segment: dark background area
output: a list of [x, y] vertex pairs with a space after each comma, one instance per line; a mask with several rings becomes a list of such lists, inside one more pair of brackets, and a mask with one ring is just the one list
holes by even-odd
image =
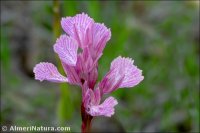
[[[104, 23], [107, 27], [111, 28], [112, 36], [105, 49], [104, 53], [99, 62], [99, 81], [109, 69], [111, 61], [119, 55], [133, 58], [136, 65], [143, 70], [144, 79], [137, 87], [126, 89], [120, 89], [111, 94], [117, 99], [119, 103], [116, 107], [115, 115], [111, 118], [99, 117], [94, 119], [93, 124], [93, 131], [115, 131], [132, 132], [136, 131], [151, 132], [157, 131], [192, 132], [199, 132], [199, 56], [200, 52], [199, 43], [199, 1], [184, 1], [180, 2], [176, 1], [106, 1], [60, 1], [60, 17], [73, 16], [78, 13], [85, 12], [97, 22]], [[41, 82], [34, 80], [33, 67], [38, 63], [44, 61], [52, 62], [58, 66], [60, 62], [53, 50], [53, 45], [55, 42], [53, 22], [55, 17], [53, 11], [54, 4], [53, 1], [1, 1], [1, 106], [1, 125], [35, 126], [70, 126], [72, 131], [80, 131], [81, 121], [80, 110], [81, 96], [81, 92], [80, 88], [74, 86], [63, 84], [62, 85], [48, 82]]]

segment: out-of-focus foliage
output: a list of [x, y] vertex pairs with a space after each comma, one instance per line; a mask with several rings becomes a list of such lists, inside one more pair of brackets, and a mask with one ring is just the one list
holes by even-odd
[[[199, 1], [193, 1], [178, 2], [170, 1], [151, 1], [80, 1], [60, 1], [60, 8], [61, 16], [71, 16], [83, 12], [87, 13], [98, 22], [103, 23], [112, 30], [112, 37], [105, 49], [102, 57], [99, 63], [99, 79], [100, 81], [109, 69], [111, 60], [120, 55], [130, 57], [134, 59], [136, 65], [143, 70], [144, 80], [141, 84], [131, 89], [120, 89], [111, 94], [118, 99], [119, 103], [116, 108], [115, 115], [109, 119], [103, 117], [94, 119], [93, 124], [93, 131], [126, 131], [130, 132], [137, 131], [158, 131], [195, 132], [199, 131], [199, 51]], [[81, 119], [80, 113], [81, 89], [73, 86], [64, 84], [60, 85], [52, 83], [35, 81], [33, 76], [32, 69], [37, 62], [46, 61], [59, 65], [58, 61], [52, 47], [55, 42], [53, 35], [53, 1], [3, 1], [1, 4], [1, 106], [1, 125], [7, 125], [30, 126], [34, 125], [57, 126], [61, 125], [70, 126], [72, 131], [80, 131]]]

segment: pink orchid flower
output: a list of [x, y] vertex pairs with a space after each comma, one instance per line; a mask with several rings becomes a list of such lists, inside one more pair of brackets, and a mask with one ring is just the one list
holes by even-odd
[[[111, 117], [114, 113], [115, 109], [114, 108], [118, 103], [116, 99], [111, 96], [106, 99], [102, 104], [101, 99], [104, 94], [107, 94], [112, 92], [119, 88], [126, 88], [133, 87], [140, 83], [144, 78], [142, 75], [142, 70], [138, 69], [133, 63], [133, 59], [120, 56], [113, 60], [110, 67], [110, 71], [104, 76], [103, 80], [96, 84], [98, 76], [98, 61], [102, 54], [107, 42], [111, 39], [111, 31], [103, 24], [97, 23], [85, 13], [75, 15], [71, 17], [62, 18], [61, 23], [62, 28], [68, 35], [61, 35], [57, 40], [53, 47], [56, 54], [57, 53], [61, 61], [64, 70], [67, 75], [67, 77], [60, 74], [55, 66], [51, 63], [46, 62], [42, 62], [38, 64], [34, 67], [35, 79], [41, 81], [45, 80], [58, 83], [66, 82], [73, 85], [79, 85], [82, 89], [82, 102], [81, 106], [82, 122], [82, 132], [89, 131], [91, 121], [94, 116], [102, 116]], [[77, 52], [79, 48], [81, 52]]]

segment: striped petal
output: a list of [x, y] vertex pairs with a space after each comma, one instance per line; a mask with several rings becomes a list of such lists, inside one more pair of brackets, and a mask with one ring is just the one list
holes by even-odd
[[93, 26], [93, 31], [91, 41], [92, 39], [92, 46], [90, 46], [92, 49], [92, 55], [93, 59], [95, 59], [101, 55], [102, 55], [102, 52], [105, 47], [106, 43], [110, 40], [111, 36], [111, 32], [110, 29], [107, 28], [104, 24], [96, 23]]
[[79, 85], [80, 87], [81, 83], [79, 76], [75, 67], [76, 66], [70, 66], [63, 62], [61, 62], [64, 70], [67, 75], [69, 82], [70, 83], [74, 85]]
[[34, 67], [33, 71], [35, 75], [35, 79], [38, 80], [42, 81], [45, 80], [52, 82], [56, 82], [59, 83], [64, 82], [68, 82], [68, 79], [60, 74], [57, 69], [52, 63], [42, 62], [38, 64]]
[[114, 110], [114, 106], [118, 104], [117, 100], [116, 99], [112, 97], [108, 97], [103, 103], [99, 105], [95, 105], [90, 107], [89, 110], [86, 110], [90, 115], [95, 116], [103, 116], [110, 117], [114, 114], [115, 108]]
[[133, 65], [133, 61], [134, 62], [131, 58], [125, 58], [120, 56], [114, 60], [113, 61], [111, 64], [111, 69], [116, 69], [118, 70], [118, 74], [120, 75], [124, 75], [124, 78], [122, 82], [119, 87], [121, 88], [126, 87], [133, 87], [141, 82], [144, 78], [142, 75], [142, 70], [138, 69], [137, 66]]
[[132, 87], [133, 87], [141, 82], [144, 78], [142, 75], [142, 70], [138, 69], [134, 64], [133, 66], [133, 60], [129, 58], [125, 58], [120, 56], [119, 57], [113, 60], [111, 64], [110, 70], [106, 75], [100, 84], [100, 88], [102, 89], [103, 93], [109, 93], [117, 89], [117, 88]]
[[54, 46], [54, 50], [58, 55], [61, 60], [67, 64], [71, 66], [75, 66], [77, 61], [77, 54], [78, 46], [77, 42], [73, 39], [69, 37], [66, 35], [61, 35], [60, 38], [58, 38], [55, 45]]
[[84, 13], [80, 14], [75, 15], [77, 16], [71, 17], [62, 18], [61, 23], [61, 25], [64, 31], [70, 36], [71, 36], [78, 41], [79, 46], [82, 48], [86, 46], [87, 44], [88, 46], [88, 40], [89, 42], [88, 38], [89, 30], [91, 30], [91, 28], [94, 22], [95, 21], [86, 14]]

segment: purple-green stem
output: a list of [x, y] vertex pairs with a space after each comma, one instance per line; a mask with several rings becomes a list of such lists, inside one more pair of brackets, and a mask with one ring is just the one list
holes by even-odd
[[81, 105], [81, 109], [82, 123], [81, 129], [82, 133], [90, 132], [91, 128], [91, 122], [93, 118], [94, 117], [85, 112], [85, 109], [83, 103]]

